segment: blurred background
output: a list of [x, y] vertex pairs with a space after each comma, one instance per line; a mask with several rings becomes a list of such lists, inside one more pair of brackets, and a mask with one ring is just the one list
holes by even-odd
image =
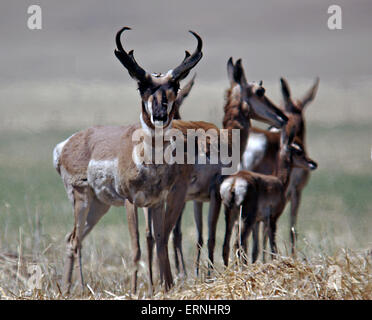
[[[368, 1], [304, 1], [256, 1], [238, 0], [230, 2], [220, 0], [206, 1], [189, 0], [185, 2], [167, 0], [147, 1], [83, 0], [71, 1], [40, 0], [36, 3], [42, 7], [42, 30], [28, 30], [27, 25], [29, 1], [2, 0], [0, 7], [0, 252], [18, 253], [21, 246], [27, 255], [47, 258], [50, 266], [54, 264], [57, 279], [61, 270], [65, 235], [71, 231], [73, 223], [72, 210], [60, 178], [52, 164], [52, 151], [55, 145], [77, 131], [92, 125], [105, 124], [125, 125], [139, 121], [140, 100], [136, 85], [114, 55], [114, 38], [118, 29], [126, 25], [134, 29], [123, 34], [124, 49], [134, 49], [137, 62], [149, 72], [166, 72], [178, 65], [184, 56], [184, 50], [194, 51], [197, 41], [186, 31], [195, 30], [204, 40], [203, 58], [193, 71], [197, 73], [195, 86], [182, 107], [181, 113], [184, 119], [210, 121], [221, 127], [223, 114], [224, 93], [228, 86], [226, 63], [229, 57], [242, 58], [247, 80], [263, 80], [267, 94], [278, 106], [282, 102], [278, 78], [285, 77], [291, 86], [293, 97], [300, 98], [319, 75], [320, 83], [317, 97], [306, 110], [308, 153], [318, 164], [318, 170], [314, 172], [304, 193], [298, 220], [298, 249], [306, 257], [323, 253], [332, 254], [340, 248], [366, 249], [372, 247], [372, 192], [372, 164], [371, 160], [372, 134], [372, 70], [371, 57], [372, 3]], [[93, 269], [130, 263], [130, 249], [124, 208], [110, 210], [85, 242], [84, 260]], [[195, 229], [190, 202], [183, 219], [184, 244], [187, 265], [191, 268], [195, 252]], [[327, 9], [333, 3], [342, 7], [342, 30], [329, 30]], [[288, 231], [288, 208], [279, 221], [278, 242], [283, 255], [289, 242]], [[224, 219], [221, 213], [216, 254], [217, 263], [221, 265], [221, 246], [224, 233]]]

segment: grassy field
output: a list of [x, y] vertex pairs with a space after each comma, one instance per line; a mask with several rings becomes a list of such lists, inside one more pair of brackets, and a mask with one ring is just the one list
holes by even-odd
[[[167, 295], [160, 290], [154, 298], [221, 298], [248, 299], [252, 298], [355, 299], [372, 299], [371, 261], [372, 235], [370, 228], [372, 224], [372, 175], [370, 154], [372, 141], [372, 127], [366, 122], [359, 124], [354, 121], [341, 121], [327, 124], [319, 121], [315, 118], [308, 123], [308, 152], [318, 163], [318, 170], [313, 173], [304, 194], [298, 221], [298, 256], [296, 261], [288, 257], [289, 234], [288, 208], [280, 219], [278, 230], [278, 243], [281, 257], [273, 263], [264, 264], [259, 263], [246, 269], [238, 265], [224, 271], [222, 265], [221, 250], [224, 233], [224, 220], [222, 211], [219, 219], [216, 252], [216, 280], [205, 281], [204, 272], [199, 280], [194, 277], [193, 264], [195, 253], [195, 228], [192, 211], [192, 203], [188, 203], [183, 218], [183, 245], [189, 277], [183, 282], [178, 278], [176, 288]], [[48, 299], [61, 298], [58, 287], [61, 277], [66, 233], [71, 232], [73, 221], [72, 210], [60, 178], [52, 165], [52, 150], [55, 145], [82, 127], [38, 126], [32, 124], [28, 126], [4, 126], [1, 131], [0, 150], [0, 298], [43, 298]], [[131, 295], [129, 283], [131, 270], [130, 245], [124, 208], [112, 208], [85, 241], [83, 247], [83, 262], [85, 279], [90, 288], [83, 297], [72, 294], [71, 298], [99, 299], [104, 298], [145, 298], [147, 292], [145, 259], [146, 255], [143, 236], [143, 217], [140, 213], [142, 254], [144, 263], [141, 264], [138, 295]], [[29, 291], [27, 265], [35, 263], [43, 269], [42, 291]], [[342, 271], [342, 287], [337, 290], [326, 287], [331, 265], [339, 265]], [[203, 265], [207, 263], [205, 247], [203, 253]], [[205, 229], [204, 237], [206, 242], [207, 233]], [[206, 223], [207, 213], [204, 217]], [[248, 285], [242, 286], [247, 281]]]

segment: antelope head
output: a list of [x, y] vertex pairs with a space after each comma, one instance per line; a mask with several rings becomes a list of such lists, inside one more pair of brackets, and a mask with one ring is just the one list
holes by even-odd
[[308, 156], [300, 138], [296, 136], [296, 127], [293, 122], [289, 122], [286, 126], [282, 131], [281, 136], [281, 142], [280, 157], [284, 157], [285, 162], [289, 164], [293, 167], [311, 170], [317, 169], [317, 163]]
[[202, 57], [202, 40], [194, 31], [189, 31], [197, 40], [197, 47], [193, 54], [186, 51], [185, 57], [181, 64], [175, 68], [170, 70], [166, 74], [156, 73], [149, 74], [136, 62], [132, 50], [127, 53], [122, 46], [120, 39], [122, 32], [131, 28], [125, 26], [116, 34], [116, 46], [115, 55], [128, 71], [130, 76], [138, 83], [138, 87], [142, 101], [142, 106], [141, 121], [148, 127], [153, 130], [156, 128], [166, 128], [170, 126], [175, 114], [177, 110], [175, 103], [180, 86], [180, 81], [186, 77], [190, 71], [199, 61]]
[[288, 119], [285, 114], [268, 99], [265, 94], [265, 89], [262, 85], [262, 80], [258, 83], [254, 82], [247, 82], [240, 58], [234, 65], [232, 57], [228, 60], [227, 67], [228, 77], [230, 81], [231, 89], [235, 97], [241, 100], [243, 112], [252, 119], [262, 121], [279, 128], [283, 127], [286, 123]]

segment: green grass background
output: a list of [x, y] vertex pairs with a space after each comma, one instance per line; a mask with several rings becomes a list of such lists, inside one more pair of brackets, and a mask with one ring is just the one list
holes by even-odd
[[[8, 109], [4, 110], [3, 124], [0, 128], [0, 254], [21, 253], [31, 259], [44, 262], [43, 269], [49, 276], [49, 284], [61, 279], [66, 234], [73, 229], [73, 213], [60, 177], [53, 166], [52, 153], [54, 146], [75, 132], [92, 124], [107, 123], [128, 123], [137, 121], [139, 109], [113, 109], [118, 111], [103, 113], [100, 108], [98, 115], [94, 111], [85, 113], [86, 117], [80, 117], [88, 108], [83, 105], [76, 106], [77, 114], [72, 125], [67, 125], [72, 114], [56, 113], [43, 105], [30, 109], [28, 105], [18, 106], [18, 112]], [[325, 254], [331, 255], [343, 248], [363, 250], [372, 248], [372, 234], [370, 230], [372, 223], [372, 163], [371, 159], [372, 129], [366, 95], [351, 118], [348, 100], [343, 105], [338, 95], [327, 96], [333, 89], [320, 91], [316, 101], [305, 111], [308, 120], [307, 133], [308, 154], [318, 162], [318, 169], [312, 173], [309, 183], [304, 192], [297, 223], [299, 257], [310, 258]], [[97, 285], [105, 279], [102, 288], [111, 287], [114, 292], [128, 291], [131, 271], [131, 250], [124, 208], [111, 208], [83, 243], [83, 263], [87, 281]], [[222, 115], [221, 93], [217, 98], [213, 93], [210, 100], [205, 100], [206, 108], [201, 109], [193, 102], [204, 95], [195, 87], [195, 91], [185, 103], [183, 112], [185, 119], [200, 119], [213, 122], [220, 126]], [[193, 274], [193, 263], [195, 256], [196, 235], [191, 202], [189, 202], [184, 212], [182, 225], [184, 254], [189, 274]], [[288, 206], [279, 221], [277, 241], [281, 255], [287, 255], [289, 246], [289, 212]], [[223, 210], [221, 210], [218, 226], [215, 259], [217, 269], [222, 267], [221, 250], [225, 226]], [[144, 219], [141, 209], [139, 213], [142, 256], [142, 261], [146, 262], [144, 238]], [[2, 275], [0, 279], [0, 287], [18, 287], [10, 283], [16, 278]], [[207, 218], [208, 204], [204, 204], [204, 243], [207, 243]], [[146, 283], [146, 265], [142, 262], [140, 270], [140, 283]], [[210, 92], [201, 84], [205, 97], [218, 89], [212, 86]], [[206, 264], [207, 250], [204, 244], [202, 259]], [[307, 87], [303, 85], [293, 91], [303, 92]], [[131, 99], [138, 101], [133, 92]], [[351, 95], [356, 97], [357, 93], [351, 90]], [[171, 261], [174, 253], [170, 249]], [[333, 99], [340, 105], [333, 105]], [[38, 113], [41, 120], [37, 124]], [[364, 85], [363, 92], [367, 92]]]
[[[331, 128], [314, 125], [308, 125], [309, 154], [319, 162], [319, 169], [314, 172], [304, 193], [298, 220], [299, 240], [299, 248], [306, 254], [310, 253], [310, 248], [317, 248], [329, 254], [341, 247], [366, 248], [371, 245], [372, 240], [370, 231], [372, 202], [372, 172], [369, 168], [370, 164], [369, 154], [363, 147], [363, 141], [367, 142], [372, 130], [366, 126], [341, 125]], [[69, 136], [74, 130], [49, 130], [38, 131], [8, 131], [3, 133], [0, 142], [1, 157], [0, 174], [0, 211], [0, 247], [2, 251], [16, 251], [19, 243], [19, 229], [31, 239], [37, 223], [41, 226], [42, 236], [45, 240], [44, 245], [48, 245], [47, 238], [59, 242], [71, 230], [73, 221], [72, 209], [59, 176], [52, 165], [52, 150], [55, 144]], [[112, 236], [127, 247], [129, 241], [126, 223], [125, 209], [112, 207], [86, 241], [89, 242], [98, 229], [104, 234], [107, 227], [113, 228], [119, 234]], [[188, 257], [193, 256], [195, 235], [192, 207], [192, 203], [188, 203], [184, 213], [183, 226], [185, 252]], [[284, 249], [288, 242], [288, 208], [280, 219], [278, 239]], [[220, 260], [220, 249], [225, 227], [222, 209], [219, 224], [216, 257]], [[204, 231], [206, 231], [208, 205], [204, 204]], [[143, 217], [140, 213], [141, 228], [143, 228]], [[27, 247], [32, 250], [32, 243]]]

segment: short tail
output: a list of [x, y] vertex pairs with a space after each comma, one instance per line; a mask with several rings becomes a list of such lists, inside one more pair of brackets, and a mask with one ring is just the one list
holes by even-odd
[[244, 179], [240, 177], [229, 177], [223, 181], [220, 188], [220, 192], [221, 198], [224, 204], [229, 207], [235, 206], [240, 207], [245, 199], [248, 188], [248, 182]]

